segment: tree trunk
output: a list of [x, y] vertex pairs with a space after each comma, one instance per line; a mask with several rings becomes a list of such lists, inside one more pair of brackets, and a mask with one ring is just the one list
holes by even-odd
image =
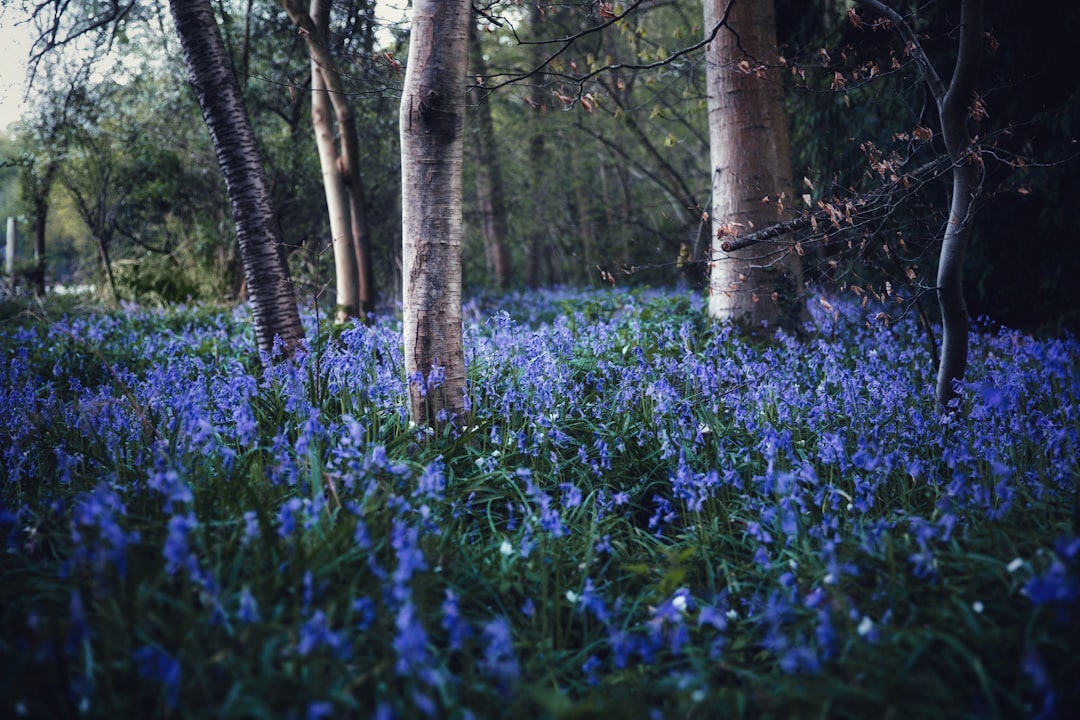
[[751, 328], [795, 327], [801, 319], [803, 299], [801, 263], [788, 244], [761, 245], [725, 254], [719, 246], [728, 234], [750, 232], [784, 219], [779, 211], [793, 200], [788, 123], [782, 98], [782, 85], [776, 70], [759, 70], [760, 65], [776, 63], [775, 9], [773, 0], [705, 0], [705, 32], [710, 35], [719, 23], [726, 22], [707, 49], [707, 85], [713, 191], [712, 212], [712, 242], [709, 311], [710, 317], [734, 320]]
[[[475, 108], [474, 115], [476, 123], [469, 133], [472, 142], [476, 182], [477, 202], [488, 270], [497, 288], [504, 290], [510, 286], [510, 263], [509, 250], [506, 243], [507, 226], [503, 187], [490, 108], [482, 88], [474, 87], [469, 91], [469, 101]], [[481, 82], [486, 72], [479, 31], [474, 22], [469, 22], [471, 75], [475, 78], [477, 83]]]
[[261, 352], [271, 353], [276, 338], [280, 338], [286, 355], [291, 355], [304, 337], [285, 257], [281, 228], [275, 215], [270, 188], [237, 82], [233, 74], [209, 0], [170, 0], [171, 10], [183, 50], [189, 77], [210, 134], [231, 202], [249, 299], [252, 307], [256, 339]]
[[[301, 0], [278, 0], [304, 34], [311, 61], [313, 77], [318, 74], [337, 122], [336, 169], [339, 179], [329, 180], [324, 165], [324, 182], [342, 183], [346, 190], [349, 236], [353, 249], [357, 278], [358, 315], [367, 322], [375, 309], [376, 290], [363, 184], [359, 166], [359, 142], [353, 109], [349, 101], [342, 78], [330, 50], [330, 21], [332, 0], [310, 0], [309, 8], [304, 8]], [[326, 190], [328, 197], [338, 191], [328, 186]]]
[[958, 397], [956, 386], [966, 372], [970, 323], [962, 286], [964, 261], [983, 171], [982, 159], [974, 152], [968, 127], [969, 105], [974, 94], [980, 53], [983, 40], [984, 0], [963, 0], [961, 8], [959, 46], [952, 77], [947, 88], [923, 49], [917, 36], [901, 15], [879, 0], [863, 0], [864, 3], [886, 17], [904, 40], [913, 59], [919, 64], [923, 78], [935, 100], [946, 151], [952, 163], [953, 182], [951, 191], [949, 219], [943, 237], [937, 276], [937, 292], [943, 320], [942, 346], [936, 381], [936, 397], [942, 408], [949, 409]]
[[[531, 111], [530, 122], [529, 153], [530, 183], [529, 200], [532, 207], [541, 208], [549, 206], [546, 163], [545, 131], [540, 120], [540, 113], [546, 110], [546, 101], [542, 85], [545, 81], [545, 74], [539, 73], [533, 76], [529, 90]], [[528, 224], [526, 244], [526, 285], [535, 290], [543, 285], [542, 261], [549, 250], [547, 246], [547, 227], [542, 218], [535, 215]], [[529, 23], [533, 36], [538, 37], [543, 16], [539, 2], [529, 3]], [[543, 44], [536, 44], [534, 52], [533, 65], [538, 67], [546, 57]]]
[[[332, 241], [335, 272], [336, 305], [334, 322], [342, 324], [359, 315], [359, 297], [357, 257], [354, 249], [349, 194], [338, 163], [338, 152], [332, 116], [332, 107], [328, 90], [318, 61], [312, 56], [310, 60], [312, 83], [312, 122], [318, 150]], [[312, 0], [313, 13], [320, 0]]]
[[471, 13], [470, 0], [414, 0], [408, 60], [400, 108], [403, 226], [403, 322], [406, 372], [410, 381], [411, 410], [413, 422], [438, 429], [455, 417], [460, 424], [466, 417], [466, 390], [461, 305], [462, 175], [467, 29]]
[[973, 219], [973, 205], [978, 195], [982, 168], [980, 159], [971, 153], [971, 140], [967, 125], [969, 101], [974, 91], [977, 60], [983, 37], [983, 0], [965, 0], [961, 6], [961, 26], [957, 65], [948, 89], [939, 106], [943, 136], [953, 169], [949, 222], [946, 227], [940, 252], [937, 282], [943, 325], [941, 354], [936, 383], [936, 397], [944, 408], [958, 395], [954, 384], [963, 379], [966, 370], [970, 327], [969, 316], [963, 293], [963, 267]]
[[35, 261], [33, 283], [34, 281], [35, 292], [38, 297], [44, 297], [46, 290], [46, 240], [47, 220], [49, 204], [47, 195], [39, 198], [34, 198], [32, 205], [33, 209], [34, 257]]

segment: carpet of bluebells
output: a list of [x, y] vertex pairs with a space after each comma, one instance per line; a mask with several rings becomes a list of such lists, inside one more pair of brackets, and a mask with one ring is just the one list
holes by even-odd
[[857, 310], [817, 302], [805, 333], [762, 340], [707, 321], [698, 300], [674, 291], [564, 291], [471, 299], [464, 310], [471, 414], [467, 425], [438, 434], [409, 426], [399, 321], [389, 312], [372, 326], [332, 330], [308, 312], [309, 351], [294, 362], [259, 363], [246, 309], [125, 307], [120, 311], [4, 305], [0, 340], [0, 716], [393, 718], [578, 717], [1055, 717], [1080, 700], [1080, 544], [1075, 517], [1080, 452], [1080, 347], [1075, 339], [1039, 339], [1008, 331], [973, 331], [970, 369], [959, 406], [944, 414], [935, 406], [928, 339], [912, 320], [867, 324]]

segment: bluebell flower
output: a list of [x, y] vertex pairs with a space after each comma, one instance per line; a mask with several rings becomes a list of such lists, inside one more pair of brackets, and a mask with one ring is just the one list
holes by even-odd
[[484, 643], [484, 653], [480, 664], [484, 670], [494, 676], [504, 690], [508, 689], [510, 683], [517, 679], [519, 672], [518, 664], [513, 646], [512, 631], [510, 624], [504, 617], [498, 617], [485, 624], [482, 630], [482, 635]]
[[243, 516], [245, 527], [242, 543], [246, 545], [251, 541], [259, 536], [260, 532], [260, 528], [258, 520], [258, 516], [256, 511], [244, 511]]
[[449, 649], [454, 650], [462, 650], [464, 642], [471, 634], [469, 626], [462, 618], [459, 611], [457, 595], [448, 587], [445, 591], [445, 598], [442, 604], [443, 619], [442, 626], [447, 632], [449, 637]]
[[602, 663], [596, 655], [590, 655], [587, 659], [581, 666], [582, 673], [585, 673], [587, 685], [594, 686], [599, 685], [599, 680], [597, 676], [597, 672], [600, 668]]
[[335, 632], [330, 629], [328, 620], [323, 610], [316, 610], [308, 620], [301, 627], [299, 640], [297, 644], [297, 651], [301, 656], [305, 656], [321, 645], [325, 645], [334, 650], [337, 657], [347, 658], [349, 654], [349, 648], [344, 633]]
[[328, 701], [318, 701], [309, 703], [306, 716], [308, 720], [319, 720], [322, 718], [329, 717], [334, 715], [334, 707], [332, 702]]
[[279, 537], [285, 538], [293, 534], [297, 527], [297, 516], [302, 510], [304, 506], [304, 502], [299, 498], [293, 497], [286, 501], [281, 507], [278, 514], [279, 525], [278, 532]]
[[395, 671], [399, 676], [417, 675], [421, 677], [432, 659], [429, 652], [427, 635], [418, 617], [411, 601], [407, 600], [399, 608], [395, 621], [396, 633], [392, 643], [397, 656]]
[[242, 588], [240, 595], [239, 608], [237, 617], [242, 622], [250, 624], [260, 622], [261, 619], [256, 600], [247, 586]]
[[376, 619], [377, 611], [374, 601], [367, 597], [361, 597], [355, 599], [352, 604], [352, 610], [354, 614], [358, 616], [355, 627], [358, 632], [367, 632]]
[[165, 706], [171, 710], [177, 707], [179, 696], [181, 677], [181, 666], [177, 660], [159, 647], [151, 645], [143, 645], [134, 652], [133, 657], [138, 675], [145, 679], [161, 682], [165, 690]]
[[168, 522], [168, 532], [162, 553], [166, 562], [165, 571], [170, 575], [175, 575], [182, 568], [188, 570], [190, 576], [194, 577], [198, 575], [198, 566], [196, 558], [190, 549], [189, 539], [191, 532], [198, 527], [198, 522], [192, 512], [184, 515], [176, 515], [171, 517]]

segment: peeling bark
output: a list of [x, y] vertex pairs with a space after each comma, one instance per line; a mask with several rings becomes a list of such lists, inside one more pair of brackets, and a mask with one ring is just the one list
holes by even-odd
[[414, 1], [409, 53], [400, 109], [403, 227], [403, 326], [406, 371], [410, 382], [411, 415], [414, 422], [437, 430], [450, 421], [465, 422], [467, 412], [461, 300], [462, 176], [467, 29], [471, 13], [471, 0], [418, 0]]

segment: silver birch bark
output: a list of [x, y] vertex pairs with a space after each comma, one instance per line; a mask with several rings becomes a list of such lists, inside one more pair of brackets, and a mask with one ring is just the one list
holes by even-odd
[[[334, 260], [336, 297], [335, 322], [341, 324], [358, 315], [360, 303], [357, 260], [353, 245], [351, 214], [348, 192], [338, 164], [338, 151], [330, 95], [317, 60], [312, 56], [310, 60], [312, 84], [312, 121], [319, 157], [332, 241], [332, 249]], [[318, 16], [314, 15], [320, 0], [312, 0], [312, 14], [318, 21]]]
[[780, 79], [762, 67], [776, 62], [775, 10], [773, 0], [705, 0], [705, 33], [710, 35], [720, 22], [724, 24], [706, 50], [707, 97], [713, 190], [709, 314], [712, 318], [733, 320], [750, 328], [791, 326], [800, 321], [803, 289], [801, 263], [789, 244], [761, 245], [725, 253], [720, 245], [733, 234], [751, 232], [782, 220], [781, 207], [792, 202], [789, 132]]
[[233, 72], [209, 0], [169, 0], [189, 77], [210, 134], [231, 202], [258, 347], [262, 352], [271, 353], [276, 338], [280, 338], [286, 355], [291, 354], [303, 338], [303, 331], [285, 257], [282, 233], [274, 210], [270, 188], [238, 84]]
[[466, 414], [466, 390], [461, 299], [462, 176], [467, 45], [467, 29], [471, 13], [471, 0], [414, 0], [407, 68], [400, 109], [403, 227], [403, 328], [406, 371], [410, 380], [411, 415], [414, 422], [437, 429], [453, 418], [463, 422]]
[[[368, 321], [375, 308], [376, 290], [363, 184], [359, 163], [360, 151], [354, 111], [349, 101], [341, 74], [330, 51], [330, 23], [332, 0], [310, 0], [310, 6], [305, 9], [302, 0], [278, 0], [305, 37], [311, 64], [313, 84], [313, 103], [321, 85], [322, 126], [315, 129], [323, 172], [325, 191], [329, 205], [333, 196], [335, 206], [328, 207], [334, 244], [336, 275], [339, 282], [352, 271], [356, 294], [347, 288], [341, 295], [354, 295], [356, 304], [345, 312]], [[342, 255], [338, 255], [338, 244], [352, 244], [353, 259], [351, 263]], [[344, 216], [338, 205], [344, 189]], [[343, 216], [345, 220], [344, 230], [340, 224]]]

